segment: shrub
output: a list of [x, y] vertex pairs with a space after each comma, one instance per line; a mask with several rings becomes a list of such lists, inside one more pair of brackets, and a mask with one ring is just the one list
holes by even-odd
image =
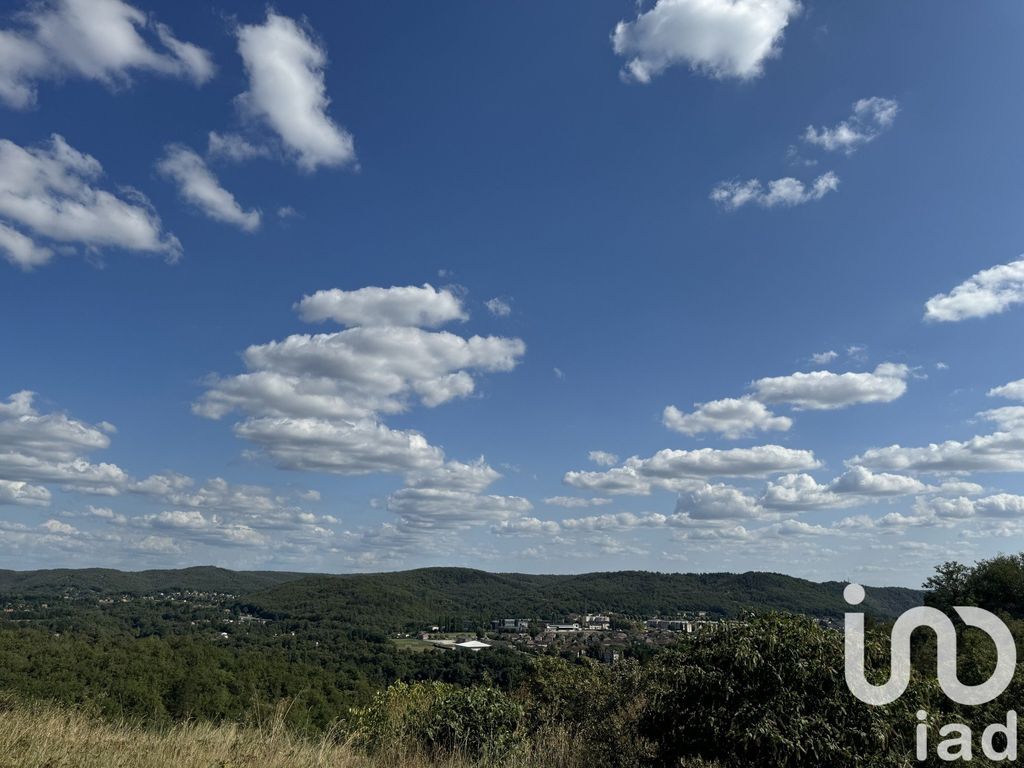
[[484, 758], [496, 759], [514, 750], [522, 742], [522, 710], [519, 704], [501, 690], [480, 686], [461, 688], [450, 684], [435, 682], [397, 683], [377, 694], [369, 705], [355, 713], [355, 744], [373, 755], [420, 755], [431, 759], [442, 758], [448, 755], [459, 755], [473, 759]]

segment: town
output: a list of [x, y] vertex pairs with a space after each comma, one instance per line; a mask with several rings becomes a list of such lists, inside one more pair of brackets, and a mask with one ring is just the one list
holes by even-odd
[[606, 613], [569, 614], [560, 621], [520, 618], [491, 619], [489, 629], [480, 628], [475, 631], [467, 624], [462, 632], [448, 631], [440, 625], [430, 625], [414, 635], [401, 633], [396, 638], [403, 646], [412, 649], [448, 649], [478, 652], [493, 647], [505, 647], [536, 654], [553, 654], [568, 658], [591, 658], [607, 663], [614, 663], [627, 656], [645, 656], [655, 649], [679, 643], [684, 637], [724, 631], [746, 625], [746, 619], [711, 618], [704, 610], [670, 617], [657, 616], [642, 620]]

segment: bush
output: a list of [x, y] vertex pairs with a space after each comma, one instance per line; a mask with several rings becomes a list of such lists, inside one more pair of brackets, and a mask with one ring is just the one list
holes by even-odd
[[480, 686], [461, 688], [447, 683], [431, 682], [404, 683], [399, 681], [376, 695], [370, 705], [356, 712], [355, 727], [355, 744], [373, 755], [421, 756], [431, 759], [454, 755], [475, 759], [485, 758], [498, 759], [516, 749], [522, 741], [522, 708], [511, 697], [497, 689]]
[[[652, 699], [643, 716], [639, 729], [657, 744], [657, 765], [678, 765], [680, 761], [709, 760], [731, 768], [804, 768], [808, 766], [893, 768], [909, 764], [913, 753], [908, 740], [913, 732], [913, 714], [895, 704], [882, 708], [866, 706], [854, 698], [845, 685], [843, 635], [820, 627], [810, 618], [769, 614], [743, 626], [700, 637], [676, 651], [661, 655], [651, 667]], [[872, 639], [869, 654], [879, 657], [881, 646]]]

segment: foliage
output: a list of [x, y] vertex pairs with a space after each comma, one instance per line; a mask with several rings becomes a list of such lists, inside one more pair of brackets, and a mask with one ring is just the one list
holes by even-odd
[[523, 733], [520, 727], [522, 708], [511, 697], [493, 688], [478, 686], [460, 688], [446, 683], [430, 682], [407, 683], [399, 682], [378, 693], [368, 707], [358, 711], [355, 720], [356, 744], [373, 755], [412, 754], [435, 758], [457, 753], [473, 759], [486, 758], [499, 759], [516, 749], [522, 743]]
[[784, 768], [800, 766], [885, 766], [889, 768], [901, 765], [910, 753], [904, 735], [912, 733], [912, 723], [896, 704], [886, 708], [865, 707], [846, 688], [843, 671], [843, 639], [839, 633], [823, 629], [808, 618], [769, 614], [741, 627], [705, 637], [657, 658], [650, 672], [653, 695], [640, 724], [640, 731], [655, 742], [661, 764], [696, 758], [719, 761], [723, 766], [739, 768]]
[[[313, 621], [331, 620], [387, 632], [409, 631], [433, 623], [458, 631], [487, 627], [494, 617], [560, 619], [568, 614], [601, 611], [637, 618], [702, 611], [714, 617], [735, 617], [749, 611], [762, 612], [777, 610], [835, 619], [840, 618], [847, 607], [842, 597], [843, 585], [837, 582], [819, 584], [779, 574], [761, 573], [729, 574], [672, 574], [632, 571], [570, 575], [494, 574], [463, 568], [430, 568], [393, 573], [334, 576], [313, 576], [286, 583], [247, 598], [246, 605], [263, 615]], [[865, 609], [881, 618], [891, 618], [921, 602], [921, 593], [908, 588], [872, 589]]]

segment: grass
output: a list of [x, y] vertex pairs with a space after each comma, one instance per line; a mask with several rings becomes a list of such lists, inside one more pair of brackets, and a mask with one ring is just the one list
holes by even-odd
[[424, 652], [437, 650], [438, 646], [428, 641], [424, 641], [417, 638], [399, 638], [392, 641], [399, 649], [416, 652]]
[[[16, 702], [0, 696], [0, 768], [498, 768], [498, 764], [469, 762], [456, 756], [430, 760], [404, 751], [400, 744], [386, 756], [372, 758], [362, 754], [333, 732], [319, 739], [306, 739], [290, 731], [284, 723], [285, 710], [281, 707], [260, 727], [189, 722], [161, 729], [126, 722], [110, 724], [82, 712], [42, 702]], [[501, 759], [500, 768], [575, 768], [576, 763], [568, 747], [572, 738], [539, 741], [520, 754]]]

